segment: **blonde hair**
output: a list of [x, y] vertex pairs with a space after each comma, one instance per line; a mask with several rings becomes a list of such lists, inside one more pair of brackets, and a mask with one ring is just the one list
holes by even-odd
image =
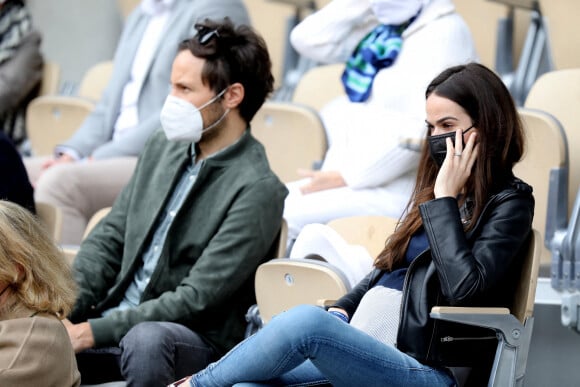
[[24, 307], [37, 312], [54, 314], [62, 319], [68, 315], [75, 301], [76, 293], [76, 286], [72, 276], [72, 272], [61, 251], [36, 218], [27, 210], [16, 204], [6, 201], [0, 201], [0, 281], [8, 283], [13, 293], [11, 309], [16, 309]]

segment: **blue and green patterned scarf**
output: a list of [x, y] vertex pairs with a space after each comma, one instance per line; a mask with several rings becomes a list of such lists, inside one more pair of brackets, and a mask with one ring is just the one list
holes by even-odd
[[407, 27], [417, 16], [400, 25], [379, 25], [363, 38], [347, 62], [346, 67], [341, 78], [346, 93], [351, 101], [356, 102], [363, 102], [367, 100], [370, 95], [374, 79], [377, 73], [382, 69], [391, 66], [395, 61], [401, 49], [403, 40], [402, 33]]

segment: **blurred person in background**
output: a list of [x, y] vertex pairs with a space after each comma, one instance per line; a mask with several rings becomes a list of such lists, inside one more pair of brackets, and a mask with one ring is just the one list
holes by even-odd
[[250, 24], [246, 9], [241, 0], [142, 0], [128, 17], [116, 50], [111, 78], [101, 99], [93, 111], [70, 139], [56, 147], [54, 157], [47, 159], [42, 157], [26, 158], [25, 164], [34, 187], [36, 200], [51, 204], [62, 209], [63, 217], [61, 243], [71, 245], [79, 245], [90, 217], [101, 208], [112, 206], [115, 199], [132, 175], [139, 155], [152, 132], [160, 127], [159, 115], [169, 89], [171, 66], [179, 42], [195, 34], [194, 23], [208, 19], [221, 19], [227, 16], [236, 24]]
[[25, 113], [28, 102], [38, 94], [42, 77], [43, 59], [40, 51], [41, 37], [39, 33], [33, 29], [29, 12], [22, 0], [0, 0], [0, 130], [6, 134], [19, 149], [23, 148], [26, 137], [25, 122]]
[[7, 200], [18, 204], [28, 209], [33, 213], [35, 212], [35, 204], [33, 196], [33, 188], [31, 185], [20, 155], [11, 140], [2, 132], [0, 132], [0, 200]]
[[[420, 156], [417, 145], [424, 140], [424, 107], [423, 92], [431, 80], [447, 67], [478, 60], [470, 30], [464, 20], [456, 11], [452, 0], [334, 0], [301, 22], [291, 33], [291, 42], [300, 54], [322, 63], [346, 63], [341, 80], [347, 95], [337, 97], [322, 108], [320, 114], [327, 133], [329, 147], [320, 170], [301, 171], [305, 178], [288, 184], [290, 193], [286, 199], [284, 217], [288, 221], [289, 248], [297, 237], [295, 247], [306, 246], [289, 253], [302, 257], [312, 253], [327, 256], [328, 249], [319, 250], [319, 246], [331, 245], [337, 234], [324, 224], [335, 218], [362, 215], [379, 215], [400, 218], [412, 192]], [[365, 254], [347, 257], [353, 265], [340, 267], [354, 276], [353, 280], [356, 284], [372, 266], [373, 258]]]

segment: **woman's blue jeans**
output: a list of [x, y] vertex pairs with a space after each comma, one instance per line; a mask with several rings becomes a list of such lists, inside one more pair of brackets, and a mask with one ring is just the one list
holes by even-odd
[[331, 383], [334, 387], [347, 386], [406, 386], [454, 386], [455, 382], [452, 376], [445, 370], [426, 366], [395, 348], [382, 343], [363, 332], [349, 325], [318, 307], [304, 305], [292, 309], [277, 316], [261, 330], [241, 343], [219, 360], [194, 376], [191, 381], [191, 386], [197, 387], [252, 386], [313, 386]]

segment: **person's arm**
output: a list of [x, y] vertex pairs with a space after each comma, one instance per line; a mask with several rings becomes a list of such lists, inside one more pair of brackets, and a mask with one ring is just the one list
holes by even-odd
[[456, 199], [451, 197], [442, 197], [419, 205], [421, 215], [431, 248], [431, 253], [441, 285], [442, 293], [451, 305], [461, 305], [471, 298], [482, 294], [497, 283], [507, 271], [528, 238], [532, 224], [534, 203], [532, 195], [521, 194], [513, 195], [495, 208], [481, 221], [485, 223], [472, 246], [468, 244], [461, 220]]
[[66, 329], [73, 348], [74, 352], [77, 353], [90, 348], [94, 347], [94, 337], [92, 333], [92, 330], [88, 322], [84, 322], [76, 324], [71, 323], [68, 319], [62, 321]]
[[23, 100], [41, 80], [42, 74], [43, 59], [40, 50], [40, 35], [36, 32], [32, 32], [26, 37], [25, 37], [12, 58], [0, 64], [0, 113], [12, 110], [22, 102]]
[[137, 36], [142, 33], [140, 27], [144, 17], [138, 6], [129, 16], [126, 21], [113, 58], [113, 69], [110, 79], [94, 109], [70, 138], [57, 146], [56, 151], [70, 149], [77, 159], [89, 157], [99, 147], [111, 140], [113, 128], [106, 125], [114, 105], [118, 105], [120, 100], [123, 87], [130, 77], [131, 61], [127, 56], [127, 52], [134, 52]]
[[116, 311], [104, 317], [89, 320], [97, 347], [117, 343], [133, 325], [143, 321], [166, 321], [185, 323], [189, 326], [204, 325], [206, 321], [204, 314], [235, 296], [241, 285], [253, 276], [258, 265], [262, 262], [273, 243], [280, 228], [284, 200], [287, 191], [274, 176], [260, 180], [243, 189], [229, 211], [228, 215], [217, 232], [187, 275], [176, 289], [167, 291], [156, 298], [148, 300], [133, 308], [121, 311]]
[[[326, 156], [342, 167], [338, 170], [349, 187], [356, 189], [370, 188], [385, 185], [397, 178], [415, 170], [418, 164], [419, 153], [410, 149], [407, 143], [421, 141], [425, 135], [425, 90], [430, 81], [443, 70], [451, 66], [477, 60], [477, 56], [470, 33], [462, 19], [457, 14], [450, 14], [429, 23], [404, 38], [402, 50], [393, 66], [381, 70], [375, 79], [372, 97], [365, 103], [352, 103], [347, 105], [336, 100], [326, 105], [321, 111], [322, 120], [330, 131], [335, 127], [352, 133], [345, 144], [333, 145]], [[426, 57], [432, 58], [428, 62], [422, 59]], [[342, 164], [340, 160], [348, 160]]]
[[302, 169], [298, 171], [299, 176], [311, 178], [308, 182], [300, 187], [300, 191], [305, 194], [336, 188], [343, 187], [347, 185], [341, 173], [337, 171], [324, 171], [302, 170]]
[[297, 52], [306, 57], [322, 63], [341, 63], [347, 60], [363, 37], [379, 23], [371, 9], [369, 2], [358, 0], [333, 0], [321, 9], [307, 17], [291, 31], [290, 40]]

